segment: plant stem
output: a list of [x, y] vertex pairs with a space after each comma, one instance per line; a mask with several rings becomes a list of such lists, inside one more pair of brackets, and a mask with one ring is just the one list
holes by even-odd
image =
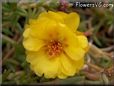
[[7, 36], [3, 34], [2, 33], [2, 38], [12, 44], [16, 44], [16, 42]]

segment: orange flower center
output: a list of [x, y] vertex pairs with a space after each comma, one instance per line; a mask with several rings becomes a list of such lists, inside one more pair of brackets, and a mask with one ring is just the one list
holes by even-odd
[[53, 57], [59, 55], [60, 55], [60, 54], [63, 50], [62, 44], [58, 41], [52, 40], [47, 44], [46, 49], [46, 50], [49, 56]]

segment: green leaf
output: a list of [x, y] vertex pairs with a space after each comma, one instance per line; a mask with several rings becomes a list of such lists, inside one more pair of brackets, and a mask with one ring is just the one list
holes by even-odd
[[27, 11], [25, 9], [18, 7], [16, 11], [18, 15], [22, 16], [26, 16], [27, 15]]
[[3, 28], [2, 31], [4, 34], [9, 35], [13, 35], [13, 34], [9, 28]]
[[23, 46], [20, 42], [20, 44], [16, 45], [15, 46], [14, 58], [20, 62], [23, 63], [25, 60], [25, 51]]
[[76, 77], [72, 77], [65, 79], [61, 80], [63, 79], [58, 79], [53, 81], [47, 82], [43, 82], [40, 84], [48, 84], [46, 85], [52, 84], [59, 85], [63, 85], [68, 84], [66, 85], [71, 84], [82, 84], [84, 82], [85, 76], [74, 76]]
[[94, 41], [97, 45], [101, 47], [102, 45], [99, 39], [97, 39], [99, 38], [94, 35], [93, 37]]
[[11, 6], [9, 5], [10, 4], [4, 3], [2, 5], [2, 10], [5, 11], [10, 12], [11, 10]]
[[7, 70], [5, 69], [2, 75], [2, 81], [5, 82], [3, 81], [7, 80], [8, 75], [10, 74], [11, 70]]
[[99, 65], [98, 63], [98, 65], [102, 67], [107, 68], [111, 66], [112, 64], [112, 60], [108, 57], [103, 56], [105, 57], [100, 57], [98, 60]]

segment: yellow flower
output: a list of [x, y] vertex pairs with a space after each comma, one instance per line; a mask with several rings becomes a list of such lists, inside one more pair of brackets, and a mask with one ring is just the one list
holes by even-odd
[[77, 31], [77, 28], [79, 24], [79, 16], [78, 14], [73, 12], [74, 13], [67, 14], [63, 12], [56, 12], [48, 11], [50, 12], [45, 12], [41, 13], [37, 19], [33, 19], [28, 22], [30, 23], [25, 26], [25, 30], [23, 34], [24, 38], [23, 43], [24, 47], [26, 50], [27, 60], [30, 64], [31, 69], [39, 76], [45, 75], [43, 76], [46, 78], [53, 78], [57, 77], [61, 79], [67, 78], [69, 76], [73, 76], [77, 73], [78, 73], [81, 68], [83, 67], [84, 63], [84, 56], [88, 47], [88, 43], [87, 39], [84, 35]]

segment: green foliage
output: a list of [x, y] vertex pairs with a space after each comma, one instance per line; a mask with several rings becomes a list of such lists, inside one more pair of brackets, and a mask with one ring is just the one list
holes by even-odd
[[106, 68], [111, 66], [112, 64], [112, 60], [108, 57], [100, 57], [100, 59], [98, 59], [98, 62], [100, 66]]

